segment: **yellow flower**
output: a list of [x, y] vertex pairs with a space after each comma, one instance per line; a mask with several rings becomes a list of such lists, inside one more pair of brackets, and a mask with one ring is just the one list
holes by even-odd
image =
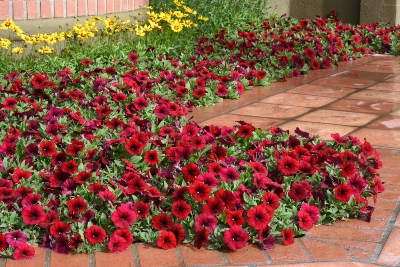
[[23, 52], [23, 48], [19, 47], [14, 47], [12, 50], [13, 53], [17, 53], [21, 54]]
[[58, 41], [64, 41], [65, 39], [65, 32], [61, 32], [61, 33], [56, 34], [55, 39], [56, 37]]
[[68, 38], [72, 38], [74, 36], [72, 31], [68, 31], [66, 34]]
[[73, 27], [74, 33], [75, 31], [78, 35], [83, 29], [84, 31], [84, 26], [81, 24], [75, 24]]
[[121, 20], [120, 23], [124, 25], [125, 24], [127, 24], [131, 21], [129, 20], [123, 19], [125, 20]]
[[111, 28], [115, 27], [117, 23], [115, 18], [111, 18], [107, 19], [103, 21], [106, 26], [106, 27], [110, 27]]
[[183, 27], [183, 25], [178, 21], [180, 20], [173, 20], [170, 24], [171, 29], [175, 32], [179, 32], [182, 31]]
[[33, 42], [31, 38], [31, 37], [28, 36], [23, 34], [23, 35], [20, 36], [23, 41], [28, 44], [33, 44]]
[[0, 46], [5, 49], [8, 49], [11, 44], [11, 41], [9, 39], [5, 38], [0, 38]]
[[12, 30], [18, 35], [20, 35], [24, 33], [24, 32], [19, 26], [15, 25], [12, 27]]
[[105, 28], [103, 31], [106, 33], [104, 34], [111, 35], [112, 35], [114, 31], [114, 29], [110, 27]]
[[0, 25], [0, 29], [9, 29], [15, 26], [15, 25], [12, 19], [7, 19]]
[[153, 28], [149, 25], [144, 25], [143, 27], [143, 31], [151, 31], [152, 29]]
[[190, 20], [187, 20], [183, 21], [183, 26], [187, 27], [191, 27], [193, 24], [194, 23]]
[[180, 2], [179, 0], [175, 0], [173, 1], [176, 6], [182, 6], [183, 2], [184, 1]]
[[145, 31], [144, 31], [141, 29], [136, 29], [136, 34], [137, 36], [141, 36], [141, 37], [145, 36]]
[[184, 16], [184, 14], [180, 11], [176, 11], [172, 14], [176, 17], [179, 18], [183, 18]]
[[148, 20], [149, 22], [149, 24], [152, 29], [159, 28], [161, 27], [158, 25], [159, 24], [150, 20]]
[[194, 10], [186, 6], [183, 6], [184, 9], [187, 13], [194, 14], [194, 15], [198, 13]]
[[198, 17], [199, 20], [208, 21], [209, 19], [205, 17], [201, 16]]
[[54, 49], [47, 46], [44, 46], [40, 49], [38, 49], [38, 52], [42, 54], [50, 54], [52, 53]]

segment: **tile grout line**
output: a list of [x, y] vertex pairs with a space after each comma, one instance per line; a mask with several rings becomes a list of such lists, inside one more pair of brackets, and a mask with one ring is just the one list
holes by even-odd
[[181, 267], [185, 266], [184, 261], [183, 255], [182, 255], [180, 250], [180, 246], [178, 245], [177, 247], [176, 245], [175, 252], [178, 259], [179, 265]]
[[4, 258], [2, 258], [0, 263], [0, 267], [5, 267], [6, 265], [6, 259]]
[[400, 213], [400, 200], [398, 200], [395, 208], [394, 208], [392, 213], [389, 219], [389, 221], [387, 225], [383, 231], [382, 230], [383, 233], [380, 240], [380, 243], [376, 249], [374, 253], [373, 258], [374, 260], [378, 260], [380, 255], [382, 252], [385, 246], [390, 234], [392, 231], [397, 218]]
[[51, 263], [51, 249], [46, 249], [45, 252], [45, 256], [44, 265], [42, 266], [46, 267], [50, 267]]
[[95, 255], [94, 253], [90, 253], [89, 256], [89, 267], [96, 267], [96, 262]]
[[134, 243], [130, 246], [131, 248], [131, 253], [133, 257], [134, 263], [136, 267], [141, 267], [140, 260], [140, 258], [137, 247], [135, 243]]
[[308, 250], [302, 241], [300, 237], [298, 240], [297, 240], [300, 246], [308, 257], [309, 258], [309, 262], [314, 262], [315, 260], [311, 253]]

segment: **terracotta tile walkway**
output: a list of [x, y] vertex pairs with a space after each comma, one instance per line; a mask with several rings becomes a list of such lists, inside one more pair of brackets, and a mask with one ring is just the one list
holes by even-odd
[[235, 125], [237, 120], [243, 120], [263, 129], [268, 129], [272, 126], [278, 126], [293, 133], [296, 127], [317, 134], [323, 139], [330, 139], [330, 133], [351, 134], [361, 139], [365, 138], [377, 148], [381, 155], [384, 168], [380, 171], [386, 190], [379, 197], [371, 223], [356, 219], [336, 223], [330, 226], [314, 226], [309, 234], [289, 246], [277, 243], [274, 249], [263, 251], [251, 244], [237, 252], [198, 250], [189, 245], [182, 245], [173, 250], [162, 250], [155, 247], [142, 244], [135, 244], [127, 251], [119, 254], [97, 253], [89, 255], [63, 255], [37, 248], [37, 256], [34, 260], [23, 262], [0, 259], [0, 267], [15, 267], [20, 266], [39, 267], [60, 267], [64, 266], [83, 267], [107, 267], [194, 266], [239, 266], [258, 267], [270, 265], [279, 266], [323, 267], [400, 266], [400, 80], [400, 58], [388, 56], [374, 56], [340, 64], [336, 69], [315, 71], [296, 79], [291, 79], [287, 82], [274, 83], [266, 87], [259, 87], [247, 92], [238, 100], [227, 100], [208, 108], [200, 108], [189, 114], [200, 125], [212, 124], [217, 125]]

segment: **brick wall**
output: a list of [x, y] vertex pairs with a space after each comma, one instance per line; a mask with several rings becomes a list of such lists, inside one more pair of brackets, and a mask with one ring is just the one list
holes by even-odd
[[85, 16], [102, 15], [120, 12], [132, 11], [140, 8], [141, 7], [149, 5], [149, 0], [10, 0], [0, 0], [0, 21], [11, 18], [16, 21], [21, 20], [56, 18], [64, 18], [80, 16]]

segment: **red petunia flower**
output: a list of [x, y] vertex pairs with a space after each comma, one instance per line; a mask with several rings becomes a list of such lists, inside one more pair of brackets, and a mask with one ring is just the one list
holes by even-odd
[[244, 125], [242, 125], [238, 127], [237, 136], [244, 138], [250, 138], [252, 136], [255, 129], [254, 127], [248, 124]]
[[224, 202], [221, 199], [213, 197], [215, 198], [211, 198], [207, 199], [206, 204], [203, 205], [202, 209], [203, 213], [207, 213], [211, 214], [216, 215], [222, 214], [223, 210], [224, 210], [225, 206]]
[[198, 232], [202, 230], [203, 228], [207, 230], [210, 234], [211, 233], [215, 230], [217, 223], [218, 222], [216, 217], [214, 215], [205, 213], [202, 213], [198, 215], [195, 221], [195, 231]]
[[13, 174], [13, 180], [15, 183], [19, 183], [21, 179], [29, 179], [32, 175], [32, 173], [28, 171], [22, 170], [24, 169], [16, 168]]
[[155, 229], [159, 231], [164, 230], [168, 230], [172, 227], [173, 223], [173, 222], [170, 216], [166, 213], [161, 213], [161, 214], [154, 216], [152, 220], [152, 225]]
[[83, 198], [78, 196], [73, 199], [67, 201], [68, 211], [71, 214], [77, 215], [83, 212], [87, 209], [88, 206], [86, 202]]
[[130, 205], [123, 204], [117, 208], [111, 215], [111, 219], [114, 223], [114, 225], [120, 228], [127, 228], [129, 227], [133, 224], [136, 219], [136, 213], [128, 206]]
[[280, 206], [279, 197], [278, 195], [273, 192], [267, 192], [263, 195], [262, 199], [264, 204], [270, 207], [275, 210], [276, 209]]
[[214, 173], [210, 172], [205, 172], [198, 176], [196, 180], [203, 183], [208, 186], [212, 188], [217, 187], [219, 184], [219, 180], [216, 178]]
[[6, 240], [6, 236], [4, 234], [0, 233], [0, 252], [1, 252], [8, 248], [9, 246], [9, 245]]
[[198, 134], [199, 130], [197, 126], [193, 124], [188, 124], [184, 126], [182, 130], [182, 137], [187, 140], [191, 140], [192, 138]]
[[191, 211], [191, 206], [183, 200], [179, 200], [179, 201], [174, 202], [172, 206], [172, 211], [171, 209], [172, 215], [173, 215], [177, 218], [184, 221]]
[[83, 142], [80, 141], [75, 139], [74, 141], [73, 139], [71, 144], [67, 146], [66, 151], [66, 152], [69, 156], [74, 157], [78, 156], [79, 153], [83, 151], [85, 146]]
[[118, 236], [123, 238], [128, 245], [132, 244], [134, 240], [134, 239], [130, 230], [128, 229], [118, 229], [114, 231], [113, 236]]
[[157, 246], [164, 249], [172, 249], [176, 247], [177, 245], [176, 238], [173, 232], [163, 230], [157, 240]]
[[81, 171], [78, 175], [73, 178], [73, 181], [78, 184], [83, 184], [90, 180], [91, 176], [92, 178], [92, 173], [85, 171]]
[[75, 160], [69, 160], [71, 161], [63, 162], [61, 165], [61, 170], [64, 172], [71, 174], [75, 174], [78, 168], [78, 165]]
[[125, 148], [127, 151], [129, 153], [136, 156], [140, 155], [144, 148], [145, 148], [146, 144], [135, 139], [130, 139], [126, 142], [125, 147]]
[[346, 178], [352, 175], [356, 171], [356, 167], [354, 163], [349, 161], [344, 161], [340, 166], [341, 170], [340, 171], [341, 175]]
[[198, 87], [194, 89], [192, 95], [193, 93], [193, 96], [197, 99], [199, 99], [205, 96], [207, 92], [205, 87]]
[[242, 214], [242, 211], [238, 210], [234, 211], [229, 211], [228, 209], [228, 211], [226, 214], [226, 220], [227, 224], [231, 227], [235, 225], [237, 226], [241, 226], [242, 225], [246, 222]]
[[248, 223], [249, 225], [257, 230], [260, 230], [266, 227], [267, 227], [271, 220], [271, 217], [267, 210], [262, 206], [259, 205], [248, 210], [247, 215], [248, 219]]
[[372, 154], [375, 150], [372, 145], [369, 142], [368, 143], [364, 137], [364, 143], [360, 145], [361, 150], [365, 155], [369, 156], [373, 155]]
[[191, 185], [190, 185], [188, 190], [192, 197], [199, 202], [201, 202], [207, 199], [209, 196], [211, 192], [211, 188], [203, 183], [198, 181], [196, 181]]
[[14, 98], [8, 97], [4, 100], [3, 104], [3, 108], [7, 109], [8, 110], [14, 110], [18, 103], [18, 100]]
[[229, 229], [224, 232], [224, 237], [223, 239], [229, 248], [235, 251], [244, 247], [245, 247], [249, 239], [249, 234], [244, 230], [238, 226], [234, 225]]
[[69, 250], [69, 240], [66, 234], [60, 234], [56, 239], [56, 244], [54, 250], [56, 253], [63, 254], [67, 254]]
[[232, 167], [227, 167], [229, 168], [225, 168], [220, 171], [219, 174], [222, 181], [229, 183], [239, 179], [240, 177], [240, 173], [236, 169]]
[[143, 219], [149, 216], [150, 216], [150, 211], [149, 213], [150, 208], [150, 204], [143, 202], [140, 201], [136, 202], [134, 206], [134, 210], [137, 215], [139, 219]]
[[210, 158], [214, 160], [224, 160], [226, 156], [227, 152], [227, 151], [224, 147], [216, 145], [217, 146], [213, 146], [211, 151]]
[[127, 59], [131, 62], [135, 64], [137, 63], [140, 57], [139, 56], [139, 55], [134, 52], [130, 52], [132, 53], [128, 54]]
[[184, 240], [186, 235], [184, 229], [182, 225], [178, 223], [174, 223], [170, 230], [175, 236], [177, 244], [179, 244]]
[[310, 216], [307, 212], [300, 210], [298, 213], [298, 223], [300, 228], [306, 231], [310, 230], [311, 229], [313, 225], [312, 220]]
[[345, 184], [339, 184], [338, 186], [334, 188], [334, 195], [336, 200], [343, 202], [348, 202], [353, 193], [352, 190], [352, 189], [349, 185]]
[[320, 212], [318, 208], [319, 207], [309, 205], [308, 203], [305, 203], [301, 205], [301, 209], [300, 210], [307, 212], [309, 214], [312, 221], [312, 224], [316, 224], [318, 221]]
[[157, 151], [153, 150], [149, 150], [145, 152], [144, 158], [147, 164], [151, 165], [155, 165], [159, 163], [159, 159]]
[[207, 243], [209, 234], [207, 230], [203, 228], [204, 229], [200, 229], [202, 230], [196, 232], [195, 237], [194, 247], [197, 247], [195, 248], [200, 249], [203, 245]]
[[34, 205], [30, 206], [27, 206], [23, 208], [21, 212], [23, 220], [26, 224], [35, 225], [33, 224], [38, 224], [42, 222], [46, 219], [46, 214], [43, 209], [40, 205]]
[[129, 245], [126, 241], [125, 239], [120, 236], [116, 235], [112, 235], [109, 240], [108, 244], [107, 245], [108, 248], [110, 253], [116, 253], [124, 251], [129, 247]]
[[195, 163], [190, 163], [182, 168], [182, 172], [184, 180], [187, 182], [193, 182], [200, 173], [200, 169], [198, 167]]
[[228, 210], [233, 211], [236, 205], [236, 199], [233, 193], [228, 190], [220, 189], [215, 192], [214, 197], [217, 198], [221, 199], [225, 204], [225, 206]]
[[169, 114], [170, 116], [170, 108], [165, 104], [160, 104], [156, 106], [154, 110], [154, 114], [161, 120], [162, 120], [168, 116]]
[[103, 228], [96, 225], [92, 225], [91, 227], [87, 228], [84, 232], [84, 236], [90, 244], [94, 245], [95, 244], [99, 244], [103, 243], [106, 237], [106, 232]]
[[311, 59], [310, 66], [312, 70], [319, 70], [320, 68], [320, 62], [318, 60], [314, 59], [312, 61]]
[[308, 193], [308, 191], [306, 187], [301, 183], [297, 182], [299, 183], [296, 183], [292, 184], [288, 193], [288, 196], [294, 200], [294, 201], [298, 202], [306, 198]]
[[316, 57], [316, 52], [312, 49], [310, 47], [306, 47], [304, 51], [305, 56], [309, 59], [312, 59]]
[[71, 229], [70, 225], [61, 221], [57, 221], [52, 225], [50, 227], [50, 232], [53, 236], [57, 237], [70, 231]]
[[42, 141], [40, 144], [39, 149], [42, 156], [52, 156], [57, 153], [56, 151], [55, 144], [53, 142], [49, 141]]
[[23, 243], [18, 246], [14, 252], [13, 257], [16, 260], [26, 260], [33, 259], [35, 256], [35, 249], [27, 244], [28, 243]]
[[267, 72], [263, 70], [258, 70], [255, 74], [255, 75], [258, 80], [261, 80], [265, 78], [267, 74]]
[[76, 249], [82, 244], [83, 244], [84, 241], [82, 239], [80, 234], [75, 234], [75, 235], [70, 237], [69, 244], [69, 248], [77, 250]]
[[281, 235], [283, 239], [284, 244], [287, 246], [294, 243], [294, 232], [293, 230], [289, 228], [285, 228], [281, 233]]
[[278, 161], [277, 166], [279, 171], [285, 176], [287, 176], [292, 175], [297, 173], [299, 166], [299, 165], [298, 161], [288, 156], [284, 156], [281, 160]]

